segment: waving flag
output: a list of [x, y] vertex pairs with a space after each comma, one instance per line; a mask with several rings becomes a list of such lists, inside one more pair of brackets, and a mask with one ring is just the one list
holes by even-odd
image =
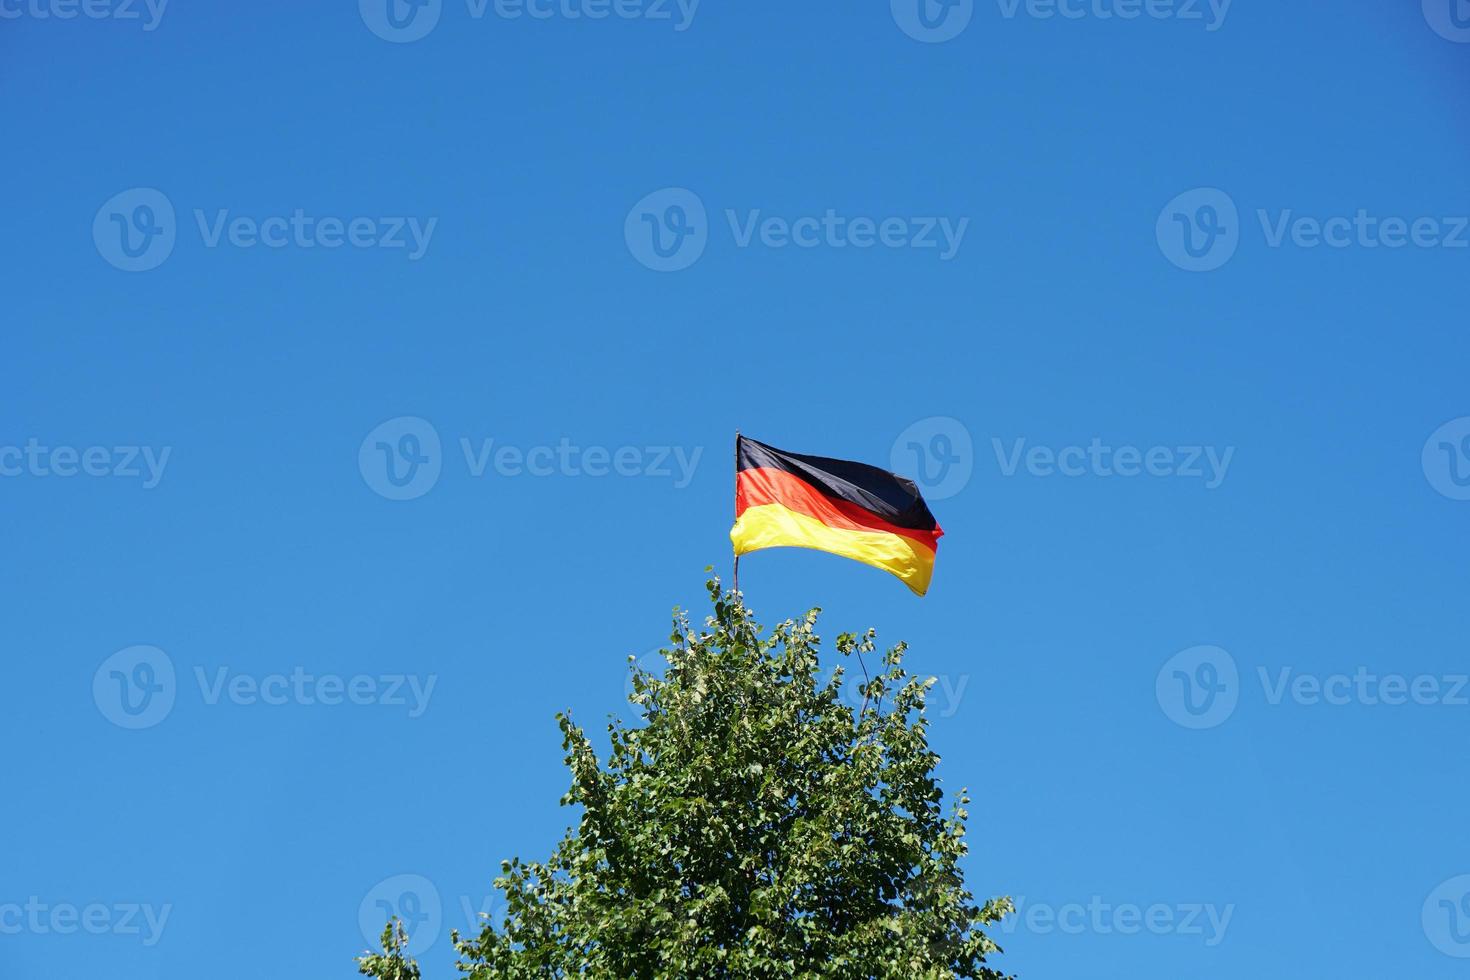
[[915, 594], [924, 595], [930, 583], [939, 538], [943, 534], [913, 481], [863, 463], [786, 452], [738, 435], [736, 453], [736, 520], [731, 532], [736, 556], [771, 547], [802, 547], [824, 551], [869, 564], [899, 577]]

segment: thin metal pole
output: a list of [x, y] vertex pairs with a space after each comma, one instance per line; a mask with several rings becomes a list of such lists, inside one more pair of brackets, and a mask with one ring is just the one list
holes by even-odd
[[[734, 456], [735, 478], [736, 498], [734, 504], [735, 518], [738, 522], [739, 515], [738, 508], [738, 476], [739, 468], [738, 463], [739, 459], [738, 454], [740, 435], [738, 427], [736, 433]], [[739, 563], [740, 555], [736, 551], [733, 562], [733, 589], [738, 595], [739, 591]]]

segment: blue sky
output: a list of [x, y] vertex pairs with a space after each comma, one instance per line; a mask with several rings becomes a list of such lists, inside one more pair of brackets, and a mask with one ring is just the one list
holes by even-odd
[[910, 668], [941, 678], [932, 713], [945, 788], [974, 794], [970, 886], [1021, 904], [996, 966], [1030, 977], [1461, 975], [1470, 946], [1464, 745], [1470, 456], [1463, 285], [1470, 254], [1470, 134], [1464, 111], [1470, 12], [1445, 0], [1384, 4], [1067, 0], [788, 5], [594, 0], [220, 5], [0, 0], [0, 117], [9, 140], [0, 439], [8, 784], [0, 862], [0, 973], [29, 980], [196, 977], [347, 976], [383, 901], [418, 918], [429, 977], [452, 976], [448, 932], [483, 907], [502, 856], [544, 857], [567, 825], [556, 710], [597, 728], [622, 702], [626, 659], [658, 647], [674, 604], [700, 608], [704, 566], [728, 570], [734, 429], [783, 448], [890, 464], [920, 478], [946, 534], [928, 598], [867, 567], [815, 553], [773, 550], [746, 559], [741, 584], [766, 622], [822, 605], [826, 635], [869, 626], [911, 644]]

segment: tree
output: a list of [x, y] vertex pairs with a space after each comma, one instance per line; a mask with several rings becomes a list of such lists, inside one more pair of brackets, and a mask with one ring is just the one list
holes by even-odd
[[[580, 818], [545, 863], [505, 862], [495, 884], [507, 895], [504, 921], [469, 939], [453, 934], [461, 971], [471, 980], [538, 978], [831, 978], [835, 980], [976, 978], [1004, 980], [985, 960], [999, 949], [983, 929], [1014, 909], [1005, 897], [976, 905], [961, 872], [968, 798], [963, 792], [945, 817], [924, 712], [927, 682], [903, 671], [904, 643], [884, 653], [884, 671], [862, 683], [863, 705], [856, 710], [841, 700], [842, 667], [824, 676], [818, 659], [817, 608], [764, 634], [737, 592], [723, 591], [717, 579], [707, 583], [714, 611], [699, 631], [676, 609], [664, 679], [633, 666], [633, 694], [643, 726], [609, 723], [610, 755], [603, 767], [585, 733], [566, 715], [557, 715], [573, 784], [561, 803], [580, 807]], [[385, 955], [362, 959], [360, 972], [386, 980], [409, 975], [385, 936]], [[844, 658], [874, 650], [874, 631], [841, 634], [835, 647]]]
[[385, 980], [420, 980], [420, 972], [416, 963], [404, 954], [409, 941], [401, 922], [395, 919], [387, 924], [381, 938], [383, 954], [370, 954], [359, 959], [361, 973]]

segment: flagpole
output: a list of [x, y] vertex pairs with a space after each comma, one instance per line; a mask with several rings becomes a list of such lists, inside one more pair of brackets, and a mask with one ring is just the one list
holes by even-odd
[[[734, 504], [735, 518], [738, 522], [738, 473], [739, 465], [738, 448], [740, 436], [738, 427], [736, 433], [734, 456], [735, 483], [737, 496]], [[733, 562], [733, 589], [738, 595], [739, 591], [739, 553], [735, 552]]]

